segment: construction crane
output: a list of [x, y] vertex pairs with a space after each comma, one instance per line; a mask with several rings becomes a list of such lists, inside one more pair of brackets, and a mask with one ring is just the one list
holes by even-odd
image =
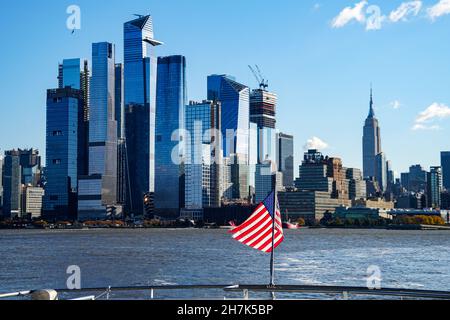
[[269, 86], [269, 82], [266, 80], [265, 79], [258, 65], [255, 65], [256, 71], [252, 66], [248, 65], [249, 68], [255, 77], [258, 83], [261, 90], [267, 91], [267, 90]]

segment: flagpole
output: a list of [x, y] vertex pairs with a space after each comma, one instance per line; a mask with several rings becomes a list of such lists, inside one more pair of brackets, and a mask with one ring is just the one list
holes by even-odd
[[277, 200], [277, 178], [276, 174], [274, 174], [272, 179], [274, 186], [274, 195], [273, 210], [274, 208], [273, 216], [272, 237], [272, 248], [271, 252], [270, 273], [270, 286], [275, 286], [275, 267], [274, 269], [275, 257], [274, 249], [275, 243], [275, 236], [276, 220]]

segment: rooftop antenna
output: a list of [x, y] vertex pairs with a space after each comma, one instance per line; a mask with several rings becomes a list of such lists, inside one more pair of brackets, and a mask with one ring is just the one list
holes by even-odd
[[269, 86], [269, 84], [267, 80], [265, 80], [264, 76], [263, 76], [261, 71], [257, 64], [256, 66], [255, 64], [256, 71], [252, 66], [248, 65], [249, 69], [251, 70], [257, 81], [261, 90], [266, 91]]

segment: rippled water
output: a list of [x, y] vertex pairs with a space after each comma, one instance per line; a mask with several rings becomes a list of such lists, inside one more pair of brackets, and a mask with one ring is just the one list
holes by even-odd
[[[40, 288], [65, 288], [67, 279], [66, 268], [71, 265], [77, 265], [82, 269], [82, 287], [94, 287], [181, 284], [268, 284], [270, 257], [233, 241], [225, 230], [159, 230], [4, 231], [0, 231], [0, 292]], [[366, 286], [367, 268], [372, 265], [379, 266], [382, 272], [382, 286], [418, 289], [450, 290], [450, 233], [445, 231], [335, 230], [305, 230], [286, 231], [286, 240], [276, 253], [276, 271], [277, 283], [284, 284]]]

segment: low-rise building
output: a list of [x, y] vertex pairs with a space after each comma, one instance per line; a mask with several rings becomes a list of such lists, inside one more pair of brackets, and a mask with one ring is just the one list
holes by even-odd
[[335, 215], [337, 218], [344, 219], [369, 219], [374, 220], [385, 219], [392, 220], [393, 216], [384, 209], [377, 208], [359, 207], [338, 207], [336, 210]]
[[308, 221], [317, 221], [322, 219], [326, 213], [334, 213], [337, 207], [344, 206], [351, 206], [351, 200], [341, 199], [337, 199], [331, 198], [329, 192], [311, 191], [289, 191], [287, 192], [279, 192], [278, 196], [281, 212], [283, 217], [287, 216], [294, 221], [302, 218]]

